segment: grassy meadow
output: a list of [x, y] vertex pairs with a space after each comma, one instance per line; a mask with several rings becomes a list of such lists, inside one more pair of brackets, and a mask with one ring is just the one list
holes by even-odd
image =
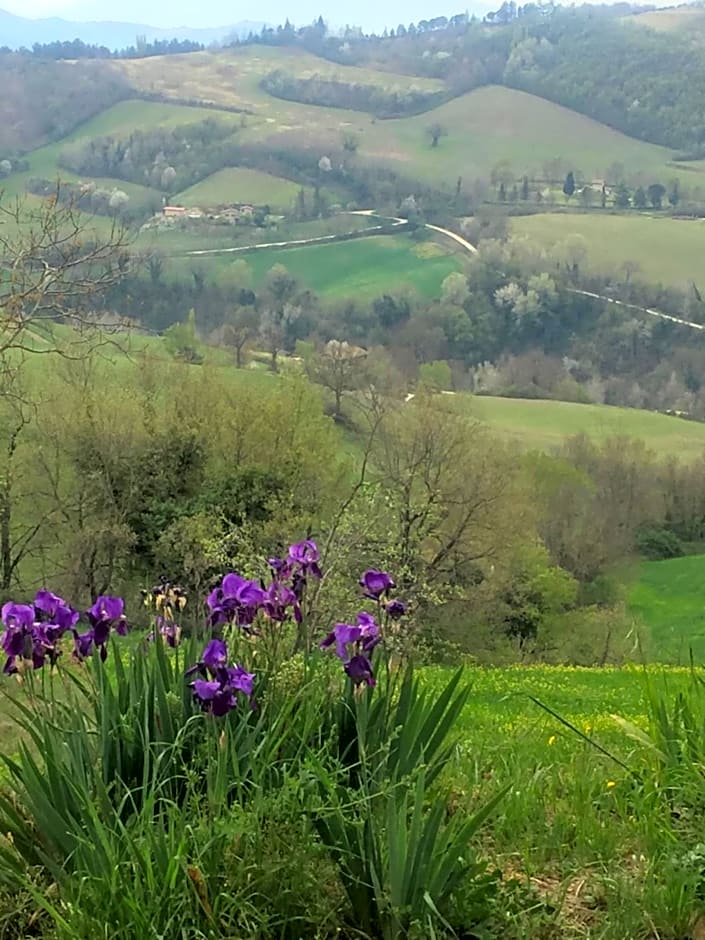
[[346, 242], [286, 248], [268, 248], [255, 251], [215, 255], [204, 258], [192, 257], [188, 259], [188, 270], [204, 269], [217, 278], [227, 276], [228, 268], [235, 262], [244, 260], [252, 272], [254, 285], [261, 284], [268, 271], [276, 264], [282, 264], [305, 285], [324, 298], [333, 300], [348, 297], [373, 297], [404, 286], [427, 298], [438, 295], [442, 282], [449, 274], [462, 269], [462, 263], [457, 254], [433, 242], [415, 242], [405, 235], [372, 236]]
[[[221, 203], [250, 203], [254, 205], [268, 205], [274, 209], [288, 210], [293, 206], [301, 187], [295, 182], [260, 171], [242, 167], [231, 167], [222, 169], [177, 195], [179, 204], [186, 206], [215, 206]], [[310, 198], [313, 191], [310, 187], [305, 187], [306, 196]]]
[[458, 395], [454, 399], [462, 409], [487, 424], [500, 435], [525, 447], [549, 451], [559, 446], [568, 437], [582, 432], [597, 439], [613, 435], [625, 435], [641, 439], [658, 454], [665, 456], [676, 454], [686, 458], [699, 456], [705, 448], [705, 423], [691, 422], [649, 411], [600, 405], [590, 405], [556, 401]]
[[705, 251], [705, 220], [677, 220], [649, 214], [637, 215], [594, 214], [561, 212], [541, 214], [512, 219], [511, 228], [513, 233], [524, 236], [549, 251], [573, 235], [580, 235], [585, 241], [587, 256], [584, 265], [587, 269], [602, 272], [617, 272], [625, 262], [635, 262], [640, 266], [633, 276], [640, 279], [677, 287], [686, 287], [694, 281], [698, 284], [702, 273], [702, 258]]
[[[82, 125], [60, 141], [47, 145], [28, 154], [29, 170], [11, 175], [3, 183], [3, 191], [6, 196], [14, 196], [23, 192], [28, 179], [35, 176], [54, 180], [58, 176], [68, 181], [75, 180], [77, 175], [58, 167], [58, 160], [61, 152], [67, 145], [96, 137], [112, 135], [127, 136], [135, 130], [153, 127], [174, 127], [202, 121], [210, 116], [235, 125], [239, 116], [226, 112], [219, 112], [176, 104], [151, 102], [140, 100], [126, 100], [118, 103]], [[103, 180], [101, 184], [116, 186], [135, 196], [142, 190], [155, 191], [119, 180]]]
[[646, 624], [650, 637], [650, 657], [658, 661], [687, 665], [692, 654], [697, 665], [705, 665], [705, 555], [694, 555], [681, 558], [644, 562], [640, 566], [637, 578], [629, 590], [628, 601], [630, 610]]
[[662, 31], [696, 30], [701, 31], [705, 25], [705, 14], [700, 4], [683, 4], [662, 9], [651, 10], [623, 18], [627, 22], [632, 22], [639, 25]]
[[[155, 59], [121, 60], [120, 65], [137, 88], [182, 100], [199, 100], [220, 106], [245, 108], [253, 112], [244, 118], [243, 139], [264, 140], [281, 137], [293, 146], [319, 141], [321, 147], [340, 144], [341, 131], [350, 130], [359, 135], [359, 158], [394, 166], [400, 173], [450, 187], [459, 174], [467, 179], [488, 175], [497, 161], [508, 160], [518, 175], [540, 170], [544, 161], [559, 157], [573, 162], [586, 176], [602, 176], [612, 162], [622, 162], [634, 170], [666, 179], [685, 174], [682, 168], [671, 164], [671, 152], [666, 148], [632, 139], [598, 122], [530, 94], [498, 86], [480, 88], [415, 117], [378, 121], [366, 114], [275, 99], [258, 87], [262, 77], [277, 67], [306, 76], [313, 74], [390, 89], [417, 88], [436, 91], [442, 85], [431, 80], [394, 75], [389, 72], [335, 65], [297, 50], [251, 47], [216, 54], [198, 53]], [[437, 148], [430, 148], [425, 129], [437, 119], [449, 132]], [[702, 164], [689, 164], [688, 177], [705, 172]]]

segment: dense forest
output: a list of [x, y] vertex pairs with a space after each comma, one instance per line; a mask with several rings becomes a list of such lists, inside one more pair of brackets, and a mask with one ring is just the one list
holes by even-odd
[[130, 94], [129, 84], [120, 72], [111, 67], [109, 63], [88, 61], [72, 62], [38, 59], [18, 53], [0, 53], [0, 86], [3, 90], [0, 100], [0, 159], [38, 146], [48, 141], [60, 139], [77, 126]]

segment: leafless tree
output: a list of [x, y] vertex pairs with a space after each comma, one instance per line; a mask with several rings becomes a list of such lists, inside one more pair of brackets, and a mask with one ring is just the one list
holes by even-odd
[[130, 265], [127, 231], [115, 220], [104, 231], [78, 210], [72, 201], [63, 199], [61, 188], [58, 183], [54, 195], [37, 202], [22, 198], [0, 202], [0, 356], [13, 349], [33, 353], [55, 352], [58, 346], [52, 337], [51, 324], [62, 321], [82, 333], [91, 326], [96, 298], [125, 275]]
[[310, 357], [307, 363], [307, 370], [311, 379], [333, 393], [335, 403], [334, 410], [334, 418], [338, 421], [342, 416], [342, 400], [345, 392], [354, 390], [360, 386], [363, 377], [362, 368], [367, 356], [367, 350], [344, 341], [330, 340]]

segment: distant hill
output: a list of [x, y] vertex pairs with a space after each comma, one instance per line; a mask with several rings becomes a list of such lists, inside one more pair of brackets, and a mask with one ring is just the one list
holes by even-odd
[[120, 49], [133, 45], [137, 35], [144, 36], [148, 42], [160, 39], [188, 39], [206, 44], [237, 36], [246, 36], [250, 31], [259, 32], [264, 24], [260, 22], [242, 21], [229, 25], [211, 28], [194, 28], [183, 26], [171, 28], [160, 28], [138, 23], [102, 21], [76, 22], [55, 17], [31, 19], [0, 10], [0, 46], [16, 49], [23, 47], [30, 48], [33, 44], [79, 39], [88, 44], [104, 45], [112, 50]]

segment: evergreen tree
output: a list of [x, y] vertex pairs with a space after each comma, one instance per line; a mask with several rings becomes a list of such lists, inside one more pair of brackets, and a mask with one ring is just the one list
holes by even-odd
[[615, 188], [614, 206], [618, 208], [629, 208], [631, 204], [630, 193], [628, 188], [624, 182], [620, 182]]
[[570, 199], [573, 195], [575, 191], [575, 180], [573, 171], [569, 171], [566, 176], [565, 181], [563, 187], [563, 191], [566, 197], [566, 198]]

